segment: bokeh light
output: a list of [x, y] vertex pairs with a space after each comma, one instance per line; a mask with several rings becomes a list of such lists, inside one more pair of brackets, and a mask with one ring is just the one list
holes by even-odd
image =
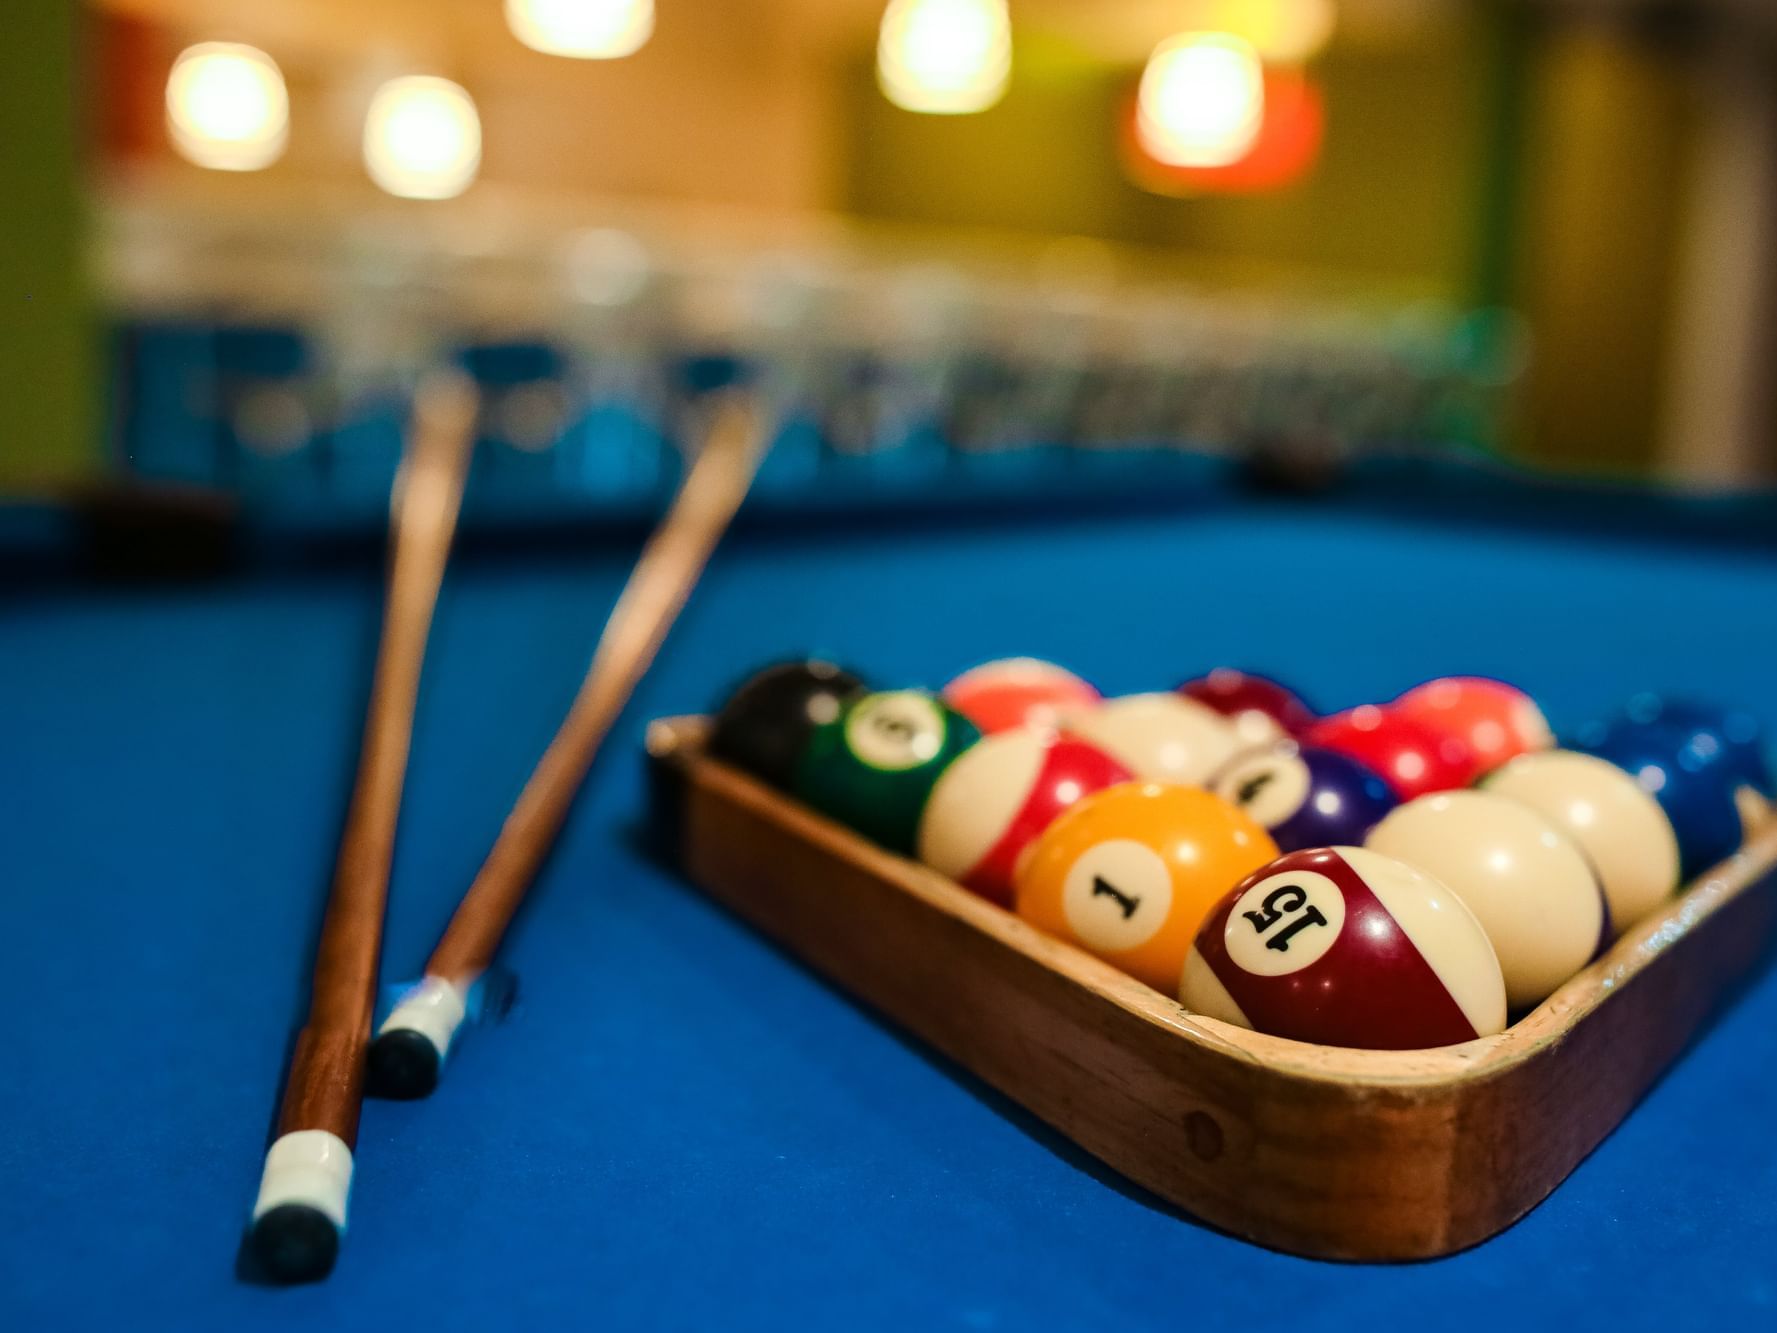
[[507, 22], [514, 35], [527, 46], [545, 54], [584, 59], [615, 59], [633, 54], [648, 41], [655, 27], [655, 0], [505, 0]]
[[169, 135], [176, 150], [194, 164], [215, 170], [250, 171], [266, 167], [282, 155], [288, 139], [289, 108], [286, 86], [278, 66], [266, 53], [247, 45], [207, 41], [189, 48], [177, 56], [166, 85], [166, 107]]
[[1191, 0], [1180, 16], [1195, 29], [1230, 33], [1248, 42], [1266, 62], [1301, 63], [1317, 55], [1330, 41], [1338, 19], [1334, 0]]
[[891, 0], [883, 17], [878, 46], [878, 78], [882, 90], [892, 103], [906, 110], [931, 114], [964, 114], [982, 111], [999, 102], [1009, 82], [1012, 58], [1010, 20], [1004, 0]]
[[1264, 70], [1253, 45], [1231, 34], [1198, 32], [1178, 35], [1158, 45], [1143, 72], [1138, 95], [1136, 130], [1142, 149], [1160, 163], [1183, 167], [1216, 167], [1236, 162], [1252, 148], [1261, 128], [1264, 111]]
[[1238, 160], [1218, 166], [1183, 166], [1161, 163], [1153, 157], [1141, 135], [1135, 97], [1131, 97], [1120, 138], [1125, 169], [1134, 182], [1150, 192], [1179, 197], [1207, 194], [1250, 194], [1283, 189], [1307, 176], [1320, 156], [1325, 130], [1325, 99], [1319, 85], [1298, 66], [1268, 66], [1263, 71], [1264, 94], [1261, 126], [1250, 147]]
[[481, 157], [481, 128], [474, 102], [465, 89], [447, 79], [431, 76], [406, 76], [387, 81], [375, 93], [365, 122], [363, 148], [367, 171], [376, 184], [393, 195], [419, 199], [445, 199], [459, 194], [474, 181]]

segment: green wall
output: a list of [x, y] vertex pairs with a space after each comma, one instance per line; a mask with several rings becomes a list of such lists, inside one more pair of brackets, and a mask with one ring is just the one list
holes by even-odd
[[1027, 42], [1017, 52], [1013, 84], [1003, 102], [984, 114], [962, 117], [919, 116], [897, 110], [878, 94], [865, 70], [848, 80], [845, 207], [869, 217], [926, 223], [984, 225], [1180, 248], [1208, 268], [1264, 274], [1314, 270], [1368, 277], [1393, 289], [1469, 302], [1481, 282], [1485, 247], [1480, 223], [1500, 58], [1487, 18], [1469, 16], [1433, 24], [1413, 43], [1332, 48], [1312, 69], [1325, 91], [1330, 114], [1323, 157], [1307, 180], [1269, 195], [1170, 199], [1145, 192], [1128, 182], [1117, 159], [1113, 128], [1140, 70], [1114, 70]]
[[10, 17], [0, 49], [0, 405], [0, 486], [35, 485], [77, 477], [91, 465], [97, 444], [96, 344], [83, 278], [81, 143], [84, 99], [77, 95], [80, 11], [70, 0], [38, 0]]
[[1523, 193], [1514, 279], [1515, 303], [1529, 320], [1537, 339], [1533, 373], [1524, 399], [1523, 450], [1536, 457], [1608, 470], [1638, 469], [1653, 462], [1664, 403], [1683, 197], [1697, 135], [1692, 90], [1681, 64], [1615, 33], [1576, 29], [1553, 32], [1539, 44], [1530, 71]]

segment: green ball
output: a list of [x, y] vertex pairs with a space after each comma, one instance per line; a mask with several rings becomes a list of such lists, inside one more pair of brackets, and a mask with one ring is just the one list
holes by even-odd
[[892, 851], [912, 854], [921, 812], [938, 778], [953, 760], [982, 737], [974, 725], [931, 693], [917, 689], [866, 694], [850, 703], [838, 718], [817, 728], [798, 762], [793, 788], [799, 799]]

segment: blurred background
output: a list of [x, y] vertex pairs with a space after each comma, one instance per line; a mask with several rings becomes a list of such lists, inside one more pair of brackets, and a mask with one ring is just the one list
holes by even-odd
[[1254, 461], [1294, 484], [1321, 485], [1355, 462], [1449, 457], [1708, 488], [1757, 486], [1777, 468], [1771, 331], [1777, 307], [1777, 4], [1753, 0], [262, 0], [95, 0], [22, 6], [0, 47], [1, 377], [11, 422], [0, 436], [0, 487], [24, 495], [100, 486], [226, 499], [265, 521], [347, 527], [384, 513], [409, 388], [423, 367], [453, 358], [482, 384], [484, 421], [468, 515], [477, 522], [654, 508], [676, 474], [683, 401], [743, 368], [773, 397], [781, 430], [760, 482], [759, 504], [871, 506], [1127, 491]]

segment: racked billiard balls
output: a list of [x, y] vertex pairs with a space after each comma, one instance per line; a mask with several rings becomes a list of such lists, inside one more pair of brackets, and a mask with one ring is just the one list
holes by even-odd
[[953, 760], [981, 737], [978, 728], [931, 693], [920, 690], [900, 690], [862, 695], [850, 701], [835, 720], [816, 727], [797, 764], [792, 789], [802, 801], [894, 852], [912, 853], [920, 816], [935, 783]]
[[992, 661], [968, 670], [946, 685], [942, 693], [946, 702], [988, 734], [1024, 725], [1057, 726], [1066, 710], [1095, 705], [1101, 697], [1097, 689], [1077, 675], [1053, 663], [1034, 658], [1024, 657]]
[[1133, 775], [1112, 757], [1085, 741], [1032, 726], [988, 735], [957, 758], [939, 778], [925, 806], [918, 829], [917, 853], [921, 861], [994, 902], [1010, 907], [1014, 871], [1026, 851], [1060, 813], [1089, 794], [1132, 779]]
[[1546, 719], [1531, 697], [1514, 686], [1485, 677], [1457, 676], [1434, 679], [1405, 692], [1388, 710], [1421, 723], [1429, 729], [1461, 739], [1473, 754], [1476, 774], [1488, 772], [1517, 755], [1550, 748], [1555, 741]]
[[1299, 734], [1315, 722], [1317, 715], [1295, 691], [1266, 676], [1225, 667], [1214, 669], [1204, 676], [1185, 682], [1178, 687], [1179, 693], [1228, 717], [1248, 744], [1260, 744], [1270, 740]]
[[1403, 802], [1431, 792], [1464, 787], [1474, 779], [1476, 767], [1473, 753], [1462, 739], [1434, 730], [1406, 716], [1372, 705], [1363, 705], [1319, 721], [1300, 736], [1305, 743], [1332, 749], [1357, 759], [1380, 775]]
[[1200, 929], [1183, 971], [1179, 1000], [1195, 1012], [1272, 1035], [1325, 1045], [1373, 1049], [1423, 1049], [1455, 1044], [1502, 1031], [1506, 1018], [1505, 986], [1493, 948], [1476, 917], [1450, 888], [1411, 865], [1357, 847], [1326, 847], [1292, 852], [1255, 871], [1222, 899]]
[[1239, 732], [1227, 718], [1208, 707], [1172, 692], [1139, 694], [1108, 700], [1096, 707], [1069, 713], [1064, 727], [1114, 756], [1139, 777], [1151, 781], [1200, 786], [1243, 746]]
[[1285, 739], [1238, 755], [1213, 778], [1209, 789], [1249, 813], [1268, 830], [1283, 852], [1318, 847], [1361, 844], [1375, 824], [1398, 804], [1391, 789], [1373, 770], [1347, 754]]
[[1672, 733], [1649, 727], [1613, 731], [1595, 744], [1577, 744], [1574, 748], [1597, 756], [1624, 770], [1661, 805], [1678, 839], [1681, 878], [1689, 881], [1733, 853], [1739, 846], [1746, 832], [1739, 792], [1742, 785], [1731, 771], [1690, 745], [1679, 743]]
[[816, 727], [835, 721], [846, 702], [866, 691], [866, 685], [857, 675], [828, 661], [814, 659], [779, 663], [760, 670], [733, 692], [717, 713], [708, 742], [709, 753], [778, 788], [789, 789], [799, 759]]
[[1176, 993], [1185, 956], [1204, 916], [1233, 883], [1277, 855], [1275, 843], [1258, 823], [1232, 805], [1199, 788], [1138, 782], [1111, 787], [1083, 799], [1055, 819], [1037, 842], [1014, 877], [1017, 914], [1049, 933], [1077, 944], [1168, 995]]
[[1609, 920], [1602, 891], [1584, 853], [1553, 822], [1527, 804], [1490, 791], [1451, 791], [1424, 796], [1400, 806], [1381, 821], [1366, 840], [1366, 848], [1414, 866], [1451, 888], [1480, 921], [1499, 959], [1511, 1008], [1524, 1009], [1543, 1000], [1596, 955], [1608, 936]]
[[1656, 799], [1625, 771], [1596, 756], [1565, 750], [1551, 750], [1518, 756], [1482, 780], [1481, 790], [1514, 799], [1533, 807], [1566, 833], [1589, 859], [1605, 894], [1614, 931], [1619, 934], [1671, 897], [1681, 882], [1679, 843], [1673, 827]]

